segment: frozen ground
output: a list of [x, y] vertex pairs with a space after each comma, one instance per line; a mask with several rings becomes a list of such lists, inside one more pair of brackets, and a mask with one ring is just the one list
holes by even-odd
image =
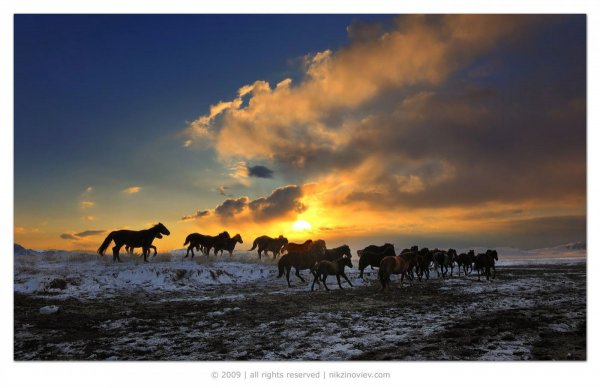
[[339, 290], [333, 277], [327, 280], [332, 292], [321, 289], [310, 292], [310, 283], [305, 284], [295, 277], [292, 288], [288, 288], [284, 278], [277, 278], [277, 268], [271, 260], [258, 264], [253, 253], [235, 253], [232, 259], [183, 259], [180, 252], [159, 256], [146, 264], [136, 257], [122, 255], [125, 262], [114, 264], [107, 259], [87, 254], [28, 254], [15, 256], [15, 348], [15, 360], [47, 359], [70, 360], [137, 360], [148, 359], [171, 360], [332, 360], [365, 359], [422, 360], [471, 360], [586, 359], [586, 258], [499, 260], [496, 280], [477, 282], [476, 276], [456, 277], [409, 283], [382, 294], [377, 291], [376, 272], [369, 273], [365, 282], [357, 279], [356, 267], [347, 271], [355, 287]]

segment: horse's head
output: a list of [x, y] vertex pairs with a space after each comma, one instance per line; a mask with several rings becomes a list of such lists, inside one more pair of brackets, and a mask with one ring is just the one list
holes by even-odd
[[411, 247], [411, 251], [416, 252], [420, 251], [419, 250], [418, 245], [415, 245]]
[[357, 250], [357, 254], [359, 258], [362, 256], [363, 250]]
[[353, 258], [352, 257], [350, 247], [347, 245], [343, 245], [341, 250], [343, 255], [344, 255], [349, 259]]
[[312, 239], [308, 239], [308, 241], [307, 239], [303, 245], [308, 245], [312, 243], [313, 241]]
[[240, 234], [236, 234], [233, 238], [233, 240], [234, 240], [240, 243], [244, 243], [243, 242], [242, 238]]
[[154, 227], [158, 233], [160, 233], [164, 235], [170, 235], [170, 231], [161, 223], [159, 222], [158, 224], [154, 226]]
[[338, 262], [344, 266], [348, 266], [349, 268], [353, 268], [353, 265], [351, 261], [351, 257], [349, 256], [343, 256], [341, 260]]
[[497, 262], [498, 258], [498, 255], [496, 250], [487, 250], [486, 254], [491, 257], [495, 259]]
[[226, 231], [221, 232], [218, 236], [220, 238], [230, 238], [230, 236], [228, 232]]
[[288, 239], [286, 238], [281, 235], [278, 238], [279, 241], [283, 244], [288, 244]]
[[475, 258], [475, 255], [474, 250], [469, 250], [468, 255], [471, 259]]

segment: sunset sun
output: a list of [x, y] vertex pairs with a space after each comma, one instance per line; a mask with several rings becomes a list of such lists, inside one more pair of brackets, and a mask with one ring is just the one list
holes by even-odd
[[310, 230], [311, 228], [311, 224], [308, 222], [304, 220], [298, 220], [292, 225], [292, 229], [295, 231], [303, 231]]

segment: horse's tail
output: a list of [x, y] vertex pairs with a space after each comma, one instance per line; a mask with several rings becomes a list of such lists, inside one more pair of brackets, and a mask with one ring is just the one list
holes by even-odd
[[[278, 272], [278, 278], [282, 277], [284, 273], [284, 269], [285, 265], [284, 261], [284, 257], [283, 257], [279, 260], [278, 265], [279, 274]], [[286, 255], [285, 257], [287, 257]]]
[[108, 235], [97, 251], [101, 256], [103, 256], [105, 252], [113, 238], [115, 232], [114, 231], [108, 234]]
[[185, 246], [186, 245], [190, 243], [191, 235], [188, 235], [186, 238], [186, 239], [183, 245]]
[[257, 240], [254, 240], [252, 247], [248, 250], [250, 251], [254, 250], [257, 246], [258, 244]]

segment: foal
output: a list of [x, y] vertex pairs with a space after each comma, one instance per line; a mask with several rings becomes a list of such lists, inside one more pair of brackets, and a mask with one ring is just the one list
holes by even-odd
[[335, 275], [340, 289], [342, 289], [340, 278], [340, 276], [342, 277], [353, 287], [352, 283], [350, 281], [347, 277], [344, 272], [345, 267], [353, 268], [350, 257], [344, 256], [343, 258], [333, 261], [324, 260], [316, 263], [313, 269], [314, 279], [311, 288], [313, 292], [315, 283], [320, 281], [317, 279], [322, 275], [322, 281], [327, 291], [330, 291], [326, 284], [326, 279], [328, 275]]

